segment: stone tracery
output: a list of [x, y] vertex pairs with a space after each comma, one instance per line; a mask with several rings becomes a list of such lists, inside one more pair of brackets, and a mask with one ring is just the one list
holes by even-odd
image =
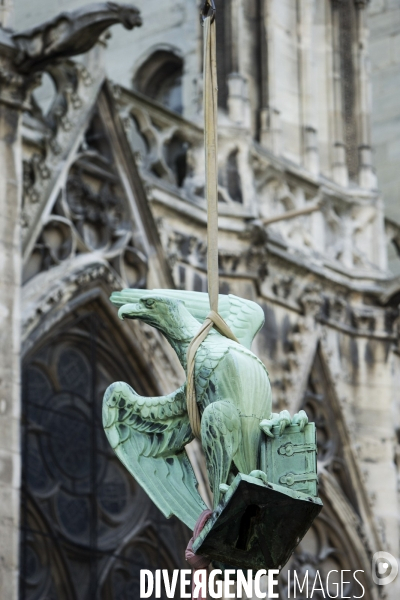
[[[109, 380], [111, 364], [105, 354], [97, 317], [89, 313], [63, 327], [50, 337], [48, 343], [31, 356], [25, 370], [24, 406], [26, 434], [24, 438], [25, 468], [22, 530], [25, 541], [22, 550], [27, 567], [23, 571], [25, 595], [27, 599], [40, 598], [42, 593], [57, 598], [59, 582], [63, 578], [66, 598], [83, 598], [85, 594], [98, 594], [98, 577], [101, 571], [110, 572], [112, 587], [106, 582], [99, 587], [109, 590], [104, 597], [118, 598], [127, 583], [123, 574], [127, 567], [129, 572], [135, 551], [142, 561], [147, 553], [138, 548], [148, 545], [151, 553], [145, 566], [151, 566], [159, 553], [153, 542], [154, 534], [147, 530], [149, 521], [162, 520], [141, 490], [117, 462], [105, 439], [101, 424], [101, 395]], [[165, 529], [166, 541], [176, 528], [178, 537], [179, 523], [175, 522]], [[164, 568], [173, 568], [179, 558], [168, 556]], [[49, 549], [57, 539], [58, 555], [54, 556]], [[74, 563], [79, 553], [80, 569], [76, 570]], [[132, 539], [127, 543], [133, 530], [138, 540]], [[93, 326], [99, 339], [93, 338]]]

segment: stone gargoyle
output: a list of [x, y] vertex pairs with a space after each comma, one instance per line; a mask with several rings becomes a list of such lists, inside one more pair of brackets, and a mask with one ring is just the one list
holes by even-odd
[[47, 65], [57, 60], [85, 53], [91, 49], [105, 30], [115, 24], [122, 24], [127, 30], [142, 25], [142, 21], [139, 10], [130, 4], [120, 4], [113, 2], [105, 2], [88, 5], [71, 12], [65, 12], [46, 22], [32, 29], [11, 35], [12, 41], [18, 50], [15, 61], [16, 66], [19, 71], [26, 74], [38, 71], [44, 70]]
[[[307, 415], [301, 410], [292, 420], [287, 410], [273, 415], [270, 382], [265, 365], [250, 350], [253, 339], [264, 323], [264, 312], [256, 303], [231, 295], [219, 295], [219, 312], [240, 343], [235, 342], [223, 336], [213, 328], [198, 349], [195, 360], [195, 388], [197, 402], [201, 416], [201, 442], [205, 455], [210, 486], [213, 493], [214, 510], [238, 473], [260, 478], [267, 478], [259, 467], [260, 440], [262, 432], [273, 437], [272, 428], [278, 425], [281, 432], [289, 425], [296, 423], [303, 429], [307, 423]], [[197, 490], [197, 482], [184, 447], [195, 438], [189, 422], [186, 403], [186, 383], [169, 395], [158, 397], [141, 397], [127, 383], [115, 382], [105, 391], [103, 406], [103, 423], [108, 440], [119, 458], [167, 518], [175, 515], [192, 529], [202, 512], [207, 508]], [[119, 309], [120, 319], [139, 319], [161, 331], [177, 354], [182, 366], [186, 371], [186, 355], [189, 344], [210, 310], [208, 294], [173, 290], [142, 290], [128, 289], [113, 294], [111, 300]]]

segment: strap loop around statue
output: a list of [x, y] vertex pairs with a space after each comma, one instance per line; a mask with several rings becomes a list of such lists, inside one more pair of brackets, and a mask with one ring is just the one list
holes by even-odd
[[200, 440], [201, 434], [201, 419], [196, 399], [195, 384], [194, 378], [195, 372], [195, 359], [196, 353], [200, 345], [206, 338], [210, 330], [213, 326], [223, 335], [234, 341], [239, 342], [226, 323], [219, 314], [214, 311], [210, 311], [202, 326], [196, 335], [192, 340], [187, 351], [187, 388], [186, 392], [188, 415], [192, 430], [195, 436]]
[[194, 376], [196, 353], [200, 345], [206, 338], [213, 325], [219, 333], [239, 343], [227, 324], [218, 313], [219, 280], [218, 265], [218, 178], [217, 155], [218, 144], [217, 133], [217, 113], [218, 109], [217, 96], [216, 41], [216, 22], [210, 16], [204, 20], [204, 109], [205, 127], [204, 131], [206, 176], [207, 220], [207, 261], [208, 291], [211, 309], [199, 331], [190, 343], [187, 353], [187, 405], [189, 419], [193, 433], [199, 440], [201, 436], [201, 418], [196, 399]]

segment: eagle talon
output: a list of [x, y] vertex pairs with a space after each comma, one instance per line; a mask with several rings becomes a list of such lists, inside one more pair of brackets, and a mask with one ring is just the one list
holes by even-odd
[[273, 428], [274, 423], [272, 419], [265, 419], [260, 422], [260, 427], [263, 432], [269, 437], [274, 438], [274, 435], [271, 431], [272, 426]]
[[276, 436], [271, 432], [272, 427], [277, 426], [279, 427], [279, 434], [277, 435], [282, 435], [287, 426], [291, 426], [292, 420], [290, 414], [287, 410], [284, 410], [279, 413], [272, 413], [271, 418], [269, 419], [265, 419], [260, 422], [260, 427], [265, 434], [270, 437], [274, 438]]
[[297, 425], [297, 423], [300, 427], [300, 431], [303, 431], [305, 427], [308, 423], [308, 417], [305, 411], [301, 410], [293, 416], [292, 423], [293, 425]]
[[267, 474], [260, 470], [254, 470], [250, 472], [249, 476], [259, 479], [265, 484], [268, 484]]

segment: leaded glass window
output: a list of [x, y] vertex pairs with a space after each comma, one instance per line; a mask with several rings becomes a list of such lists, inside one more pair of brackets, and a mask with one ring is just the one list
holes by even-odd
[[[23, 486], [21, 516], [21, 569], [20, 600], [125, 600], [139, 597], [139, 568], [178, 568], [183, 558], [189, 532], [176, 520], [166, 521], [115, 456], [104, 434], [101, 421], [101, 406], [104, 389], [113, 381], [130, 375], [121, 372], [110, 348], [105, 345], [97, 328], [96, 316], [88, 315], [82, 320], [56, 333], [30, 357], [24, 368], [23, 384]], [[140, 381], [132, 382], [140, 390]], [[125, 370], [130, 371], [128, 358]]]

